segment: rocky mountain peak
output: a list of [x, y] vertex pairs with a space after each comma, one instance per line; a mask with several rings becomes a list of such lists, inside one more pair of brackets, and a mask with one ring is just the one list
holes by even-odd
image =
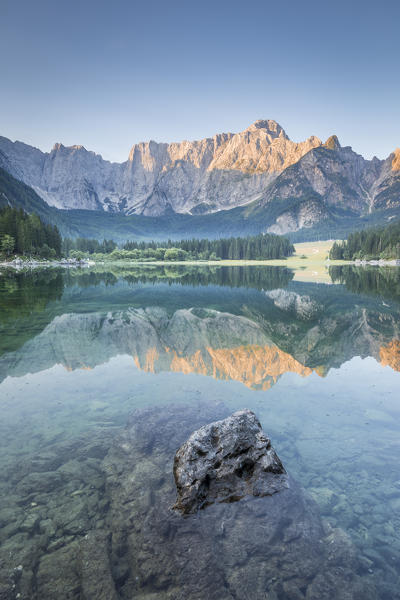
[[340, 142], [339, 141], [336, 135], [331, 135], [326, 141], [324, 145], [327, 149], [333, 150], [337, 150], [341, 148]]
[[[66, 146], [59, 142], [55, 143], [51, 151], [52, 153], [62, 151], [72, 152], [79, 151], [87, 152], [86, 148], [82, 145], [76, 144], [78, 145]], [[93, 151], [92, 154], [94, 154]]]
[[253, 132], [259, 130], [264, 130], [271, 138], [275, 138], [282, 137], [286, 139], [289, 139], [286, 133], [282, 127], [274, 120], [266, 120], [260, 119], [256, 121], [250, 126], [245, 130], [249, 132]]
[[396, 148], [393, 153], [392, 168], [393, 171], [400, 171], [400, 148]]

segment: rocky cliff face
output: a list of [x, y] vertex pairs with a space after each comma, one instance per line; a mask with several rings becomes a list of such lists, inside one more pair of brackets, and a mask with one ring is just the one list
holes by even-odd
[[341, 147], [336, 136], [332, 136], [323, 144], [315, 135], [300, 143], [292, 142], [280, 125], [272, 120], [258, 120], [243, 132], [219, 134], [199, 141], [165, 144], [152, 141], [133, 145], [127, 161], [121, 164], [104, 161], [102, 157], [79, 146], [66, 147], [57, 143], [48, 154], [25, 144], [0, 137], [0, 167], [31, 187], [50, 205], [66, 209], [83, 209], [151, 216], [159, 216], [171, 211], [196, 215], [215, 212], [249, 204], [255, 216], [267, 206], [277, 205], [276, 214], [271, 216], [268, 232], [284, 233], [312, 226], [330, 216], [330, 210], [346, 211], [356, 215], [364, 215], [380, 209], [397, 209], [400, 205], [400, 150], [396, 149], [386, 160], [366, 160], [348, 147]]
[[[259, 208], [276, 200], [300, 200], [295, 209], [285, 210], [268, 230], [275, 233], [284, 233], [310, 226], [329, 216], [330, 210], [351, 212], [355, 215], [367, 214], [378, 208], [391, 208], [391, 199], [399, 206], [400, 195], [394, 193], [393, 186], [399, 177], [388, 168], [390, 160], [380, 161], [375, 158], [369, 161], [357, 154], [349, 147], [340, 147], [339, 143], [330, 138], [326, 144], [310, 151], [296, 163], [283, 172], [266, 191], [264, 195], [258, 202]], [[379, 199], [379, 194], [385, 190], [387, 197]]]
[[313, 136], [301, 143], [292, 142], [281, 127], [273, 120], [259, 120], [241, 133], [228, 133], [197, 141], [166, 144], [153, 142], [134, 144], [126, 162], [121, 164], [111, 163], [81, 146], [66, 147], [57, 143], [48, 154], [20, 142], [13, 143], [5, 138], [0, 138], [0, 166], [30, 186], [51, 205], [61, 208], [101, 209], [129, 214], [160, 215], [170, 208], [177, 212], [191, 212], [196, 214], [234, 207], [247, 203], [256, 198], [276, 176], [313, 148], [321, 145], [321, 141]]
[[373, 182], [371, 191], [372, 195], [372, 208], [395, 208], [399, 206], [400, 196], [400, 149], [396, 149], [383, 163], [380, 169], [378, 178]]
[[252, 219], [263, 218], [266, 210], [271, 211], [271, 207], [275, 206], [272, 222], [265, 230], [271, 233], [284, 234], [313, 226], [325, 220], [333, 219], [335, 215], [353, 217], [366, 216], [377, 210], [393, 210], [392, 219], [400, 208], [400, 172], [398, 168], [400, 154], [397, 150], [385, 160], [381, 161], [375, 157], [371, 160], [366, 160], [348, 147], [341, 147], [335, 135], [331, 136], [326, 143], [312, 149], [295, 163], [285, 169], [266, 189], [259, 199], [252, 203], [248, 211]]

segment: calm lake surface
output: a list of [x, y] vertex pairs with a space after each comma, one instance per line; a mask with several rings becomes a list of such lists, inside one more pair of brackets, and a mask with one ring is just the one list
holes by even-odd
[[[3, 270], [0, 276], [0, 494], [0, 599], [157, 598], [250, 598], [283, 599], [363, 598], [400, 599], [400, 269], [331, 267], [326, 283], [306, 282], [304, 274], [279, 267], [177, 267], [96, 270], [46, 270], [20, 274]], [[269, 505], [259, 500], [239, 502], [222, 509], [204, 509], [191, 530], [187, 519], [184, 534], [180, 523], [163, 528], [156, 518], [164, 499], [171, 496], [172, 461], [177, 442], [169, 439], [171, 450], [159, 450], [166, 422], [174, 424], [179, 446], [198, 426], [242, 408], [254, 410], [284, 465], [299, 487], [306, 507], [301, 531], [292, 540], [305, 536], [304, 518], [318, 520], [321, 532], [301, 549], [279, 529], [265, 543], [271, 558], [259, 544]], [[115, 450], [129, 420], [160, 433], [144, 451], [132, 442], [128, 461]], [[316, 571], [302, 563], [314, 546], [339, 548]], [[249, 533], [246, 540], [235, 533], [241, 522]], [[200, 561], [211, 556], [215, 571]]]

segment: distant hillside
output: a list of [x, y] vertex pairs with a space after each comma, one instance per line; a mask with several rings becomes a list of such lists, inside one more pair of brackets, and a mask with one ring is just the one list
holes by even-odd
[[[141, 215], [126, 216], [120, 213], [109, 213], [102, 210], [61, 210], [50, 206], [30, 187], [0, 168], [0, 206], [20, 207], [29, 213], [34, 212], [40, 216], [43, 221], [57, 225], [62, 235], [68, 237], [111, 238], [120, 243], [130, 239], [150, 240], [181, 239], [189, 237], [216, 239], [222, 237], [253, 235], [268, 231], [277, 232], [273, 224], [277, 222], [281, 215], [291, 215], [298, 225], [304, 225], [296, 231], [288, 232], [287, 236], [293, 241], [303, 241], [323, 239], [344, 238], [352, 231], [369, 226], [387, 223], [395, 215], [400, 215], [400, 207], [378, 210], [361, 216], [350, 210], [346, 210], [341, 207], [327, 207], [320, 195], [310, 192], [299, 198], [289, 197], [268, 202], [257, 201], [242, 207], [201, 215], [178, 214], [170, 210], [160, 217], [148, 217]], [[317, 223], [313, 225], [312, 216], [317, 214]], [[310, 213], [310, 223], [306, 218]]]
[[0, 207], [8, 206], [15, 208], [22, 208], [25, 212], [30, 213], [34, 212], [39, 216], [46, 221], [55, 221], [58, 217], [58, 211], [50, 207], [31, 187], [16, 179], [0, 167]]

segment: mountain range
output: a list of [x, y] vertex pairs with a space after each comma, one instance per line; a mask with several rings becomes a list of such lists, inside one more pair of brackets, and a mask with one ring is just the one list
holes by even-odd
[[[242, 233], [269, 232], [313, 237], [370, 224], [385, 222], [400, 215], [400, 149], [396, 149], [386, 160], [367, 160], [348, 147], [342, 147], [334, 134], [324, 143], [314, 135], [302, 142], [292, 142], [281, 126], [273, 120], [259, 120], [240, 133], [224, 133], [198, 141], [166, 144], [152, 141], [133, 145], [126, 162], [112, 163], [80, 146], [65, 147], [58, 142], [48, 154], [24, 143], [0, 137], [0, 167], [15, 179], [30, 187], [37, 195], [36, 201], [45, 213], [47, 206], [59, 210], [58, 219], [70, 233], [95, 234], [97, 230], [117, 229], [122, 237], [132, 234], [157, 237], [203, 234], [211, 237]], [[10, 202], [9, 194], [0, 184], [0, 202]]]

